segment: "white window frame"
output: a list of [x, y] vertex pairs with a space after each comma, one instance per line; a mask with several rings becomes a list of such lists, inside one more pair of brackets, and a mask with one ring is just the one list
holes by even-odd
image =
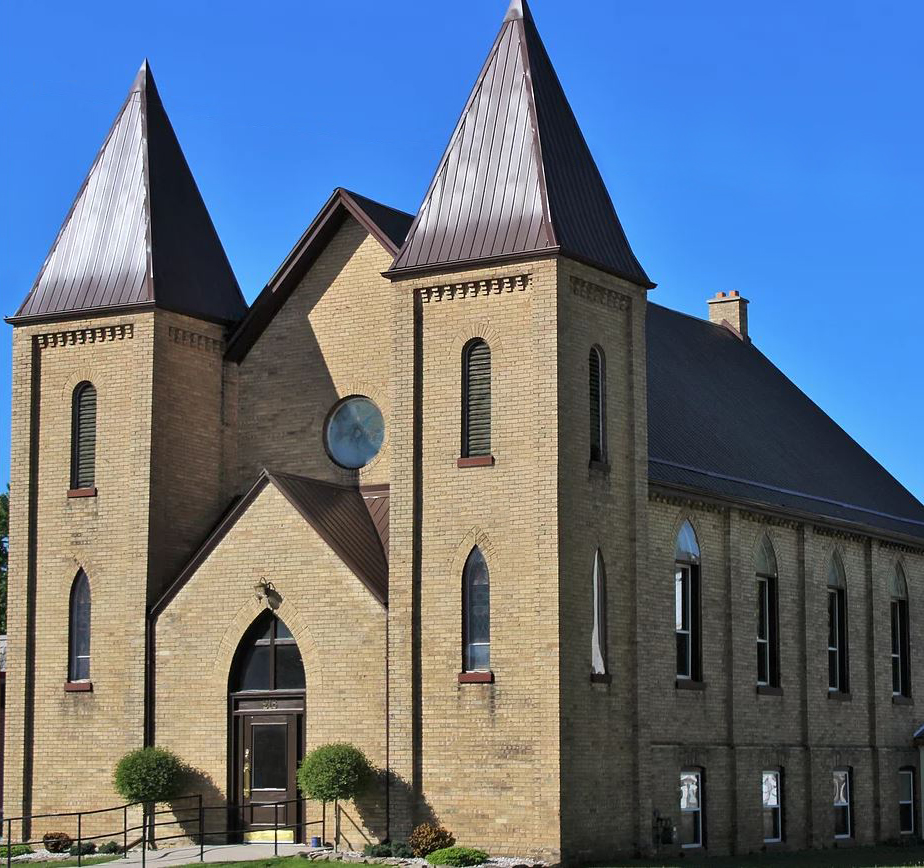
[[684, 808], [682, 790], [680, 800], [680, 810], [681, 814], [695, 814], [696, 832], [697, 841], [693, 843], [681, 843], [682, 849], [698, 849], [703, 847], [703, 807], [704, 801], [703, 797], [702, 774], [700, 770], [683, 770], [680, 774], [681, 781], [684, 776], [693, 776], [696, 778], [697, 804], [697, 808]]
[[[829, 637], [827, 661], [828, 669], [828, 692], [835, 693], [841, 691], [840, 677], [841, 671], [841, 641], [840, 630], [841, 614], [840, 610], [842, 597], [838, 589], [828, 587], [828, 602], [833, 596], [834, 604], [833, 628], [835, 635], [835, 645], [830, 645], [830, 638], [831, 626], [830, 622], [831, 614], [829, 605], [829, 618], [828, 633]], [[830, 681], [830, 658], [833, 651], [835, 656], [836, 664], [834, 669], [836, 684], [832, 685]]]
[[847, 834], [839, 834], [835, 833], [834, 838], [840, 840], [852, 839], [853, 835], [852, 796], [852, 775], [850, 769], [840, 768], [833, 771], [834, 776], [841, 774], [846, 775], [846, 801], [842, 802], [834, 801], [833, 806], [835, 809], [842, 808], [846, 808], [847, 826]]
[[[780, 770], [764, 770], [761, 774], [761, 794], [762, 814], [768, 811], [772, 811], [776, 813], [776, 826], [778, 833], [776, 837], [768, 838], [764, 836], [763, 843], [777, 843], [781, 842], [783, 838], [782, 817], [782, 780]], [[774, 806], [769, 806], [764, 802], [763, 789], [763, 785], [764, 777], [772, 774], [776, 781], [776, 790], [777, 804]]]
[[[763, 657], [767, 679], [760, 679], [760, 666], [758, 665], [757, 686], [769, 686], [771, 678], [770, 616], [770, 580], [765, 576], [757, 575], [758, 607], [758, 615], [757, 644], [758, 654]], [[761, 636], [760, 629], [760, 607], [762, 603], [764, 608], [764, 631], [765, 635]]]
[[[915, 775], [913, 769], [899, 769], [899, 804], [900, 808], [906, 805], [910, 808], [909, 812], [911, 819], [911, 829], [901, 829], [901, 810], [899, 814], [900, 835], [914, 835], [916, 830], [915, 805]], [[901, 798], [901, 783], [903, 776], [907, 776], [910, 780], [909, 788], [911, 795], [910, 800]]]
[[[685, 637], [686, 656], [686, 670], [684, 674], [677, 670], [676, 677], [681, 680], [691, 680], [693, 676], [692, 664], [693, 660], [693, 649], [692, 645], [693, 635], [692, 589], [693, 569], [691, 565], [678, 562], [675, 566], [675, 635], [681, 635]], [[683, 627], [684, 620], [688, 626]], [[677, 617], [678, 611], [680, 615], [679, 621]]]

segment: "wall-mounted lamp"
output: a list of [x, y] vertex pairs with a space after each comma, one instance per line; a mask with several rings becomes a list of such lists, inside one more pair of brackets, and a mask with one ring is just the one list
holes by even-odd
[[265, 577], [261, 577], [257, 583], [253, 586], [255, 596], [258, 601], [265, 601], [267, 605], [274, 609], [278, 607], [281, 602], [281, 596], [272, 582], [268, 581]]

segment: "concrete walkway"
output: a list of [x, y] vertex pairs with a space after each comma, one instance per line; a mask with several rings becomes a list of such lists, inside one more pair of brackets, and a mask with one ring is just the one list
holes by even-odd
[[[261, 842], [223, 845], [205, 845], [204, 863], [248, 861], [274, 858], [274, 844]], [[157, 868], [190, 864], [199, 862], [199, 846], [167, 848], [153, 851], [149, 850], [144, 854], [145, 864]], [[137, 866], [142, 864], [142, 853], [140, 849], [129, 851], [128, 858], [115, 860], [106, 864], [114, 868], [127, 865]], [[311, 849], [303, 844], [279, 843], [278, 848], [278, 856], [293, 856], [302, 852], [307, 852]], [[312, 863], [305, 861], [306, 868]]]

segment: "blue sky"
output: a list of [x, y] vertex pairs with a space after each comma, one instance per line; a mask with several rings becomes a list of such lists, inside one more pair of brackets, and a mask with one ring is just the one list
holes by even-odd
[[[920, 109], [924, 4], [914, 0], [742, 3], [729, 0], [531, 0], [535, 18], [638, 256], [657, 286], [650, 299], [702, 317], [715, 291], [738, 289], [750, 299], [751, 332], [757, 346], [920, 498], [924, 498], [921, 328], [924, 323], [921, 256], [924, 225], [924, 114]], [[248, 300], [254, 297], [335, 186], [341, 185], [406, 210], [415, 211], [504, 14], [506, 0], [237, 2], [53, 3], [5, 3], [0, 18], [0, 313], [10, 315], [26, 293], [143, 57], [149, 57], [160, 92]], [[8, 479], [11, 327], [0, 329], [0, 485]]]

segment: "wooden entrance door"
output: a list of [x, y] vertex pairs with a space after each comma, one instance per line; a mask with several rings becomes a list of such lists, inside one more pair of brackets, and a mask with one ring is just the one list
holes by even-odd
[[238, 753], [240, 790], [239, 796], [245, 840], [273, 840], [278, 828], [278, 841], [294, 841], [300, 837], [295, 826], [299, 815], [296, 784], [296, 772], [299, 750], [298, 729], [301, 715], [281, 710], [275, 713], [244, 713], [239, 716], [239, 748]]

